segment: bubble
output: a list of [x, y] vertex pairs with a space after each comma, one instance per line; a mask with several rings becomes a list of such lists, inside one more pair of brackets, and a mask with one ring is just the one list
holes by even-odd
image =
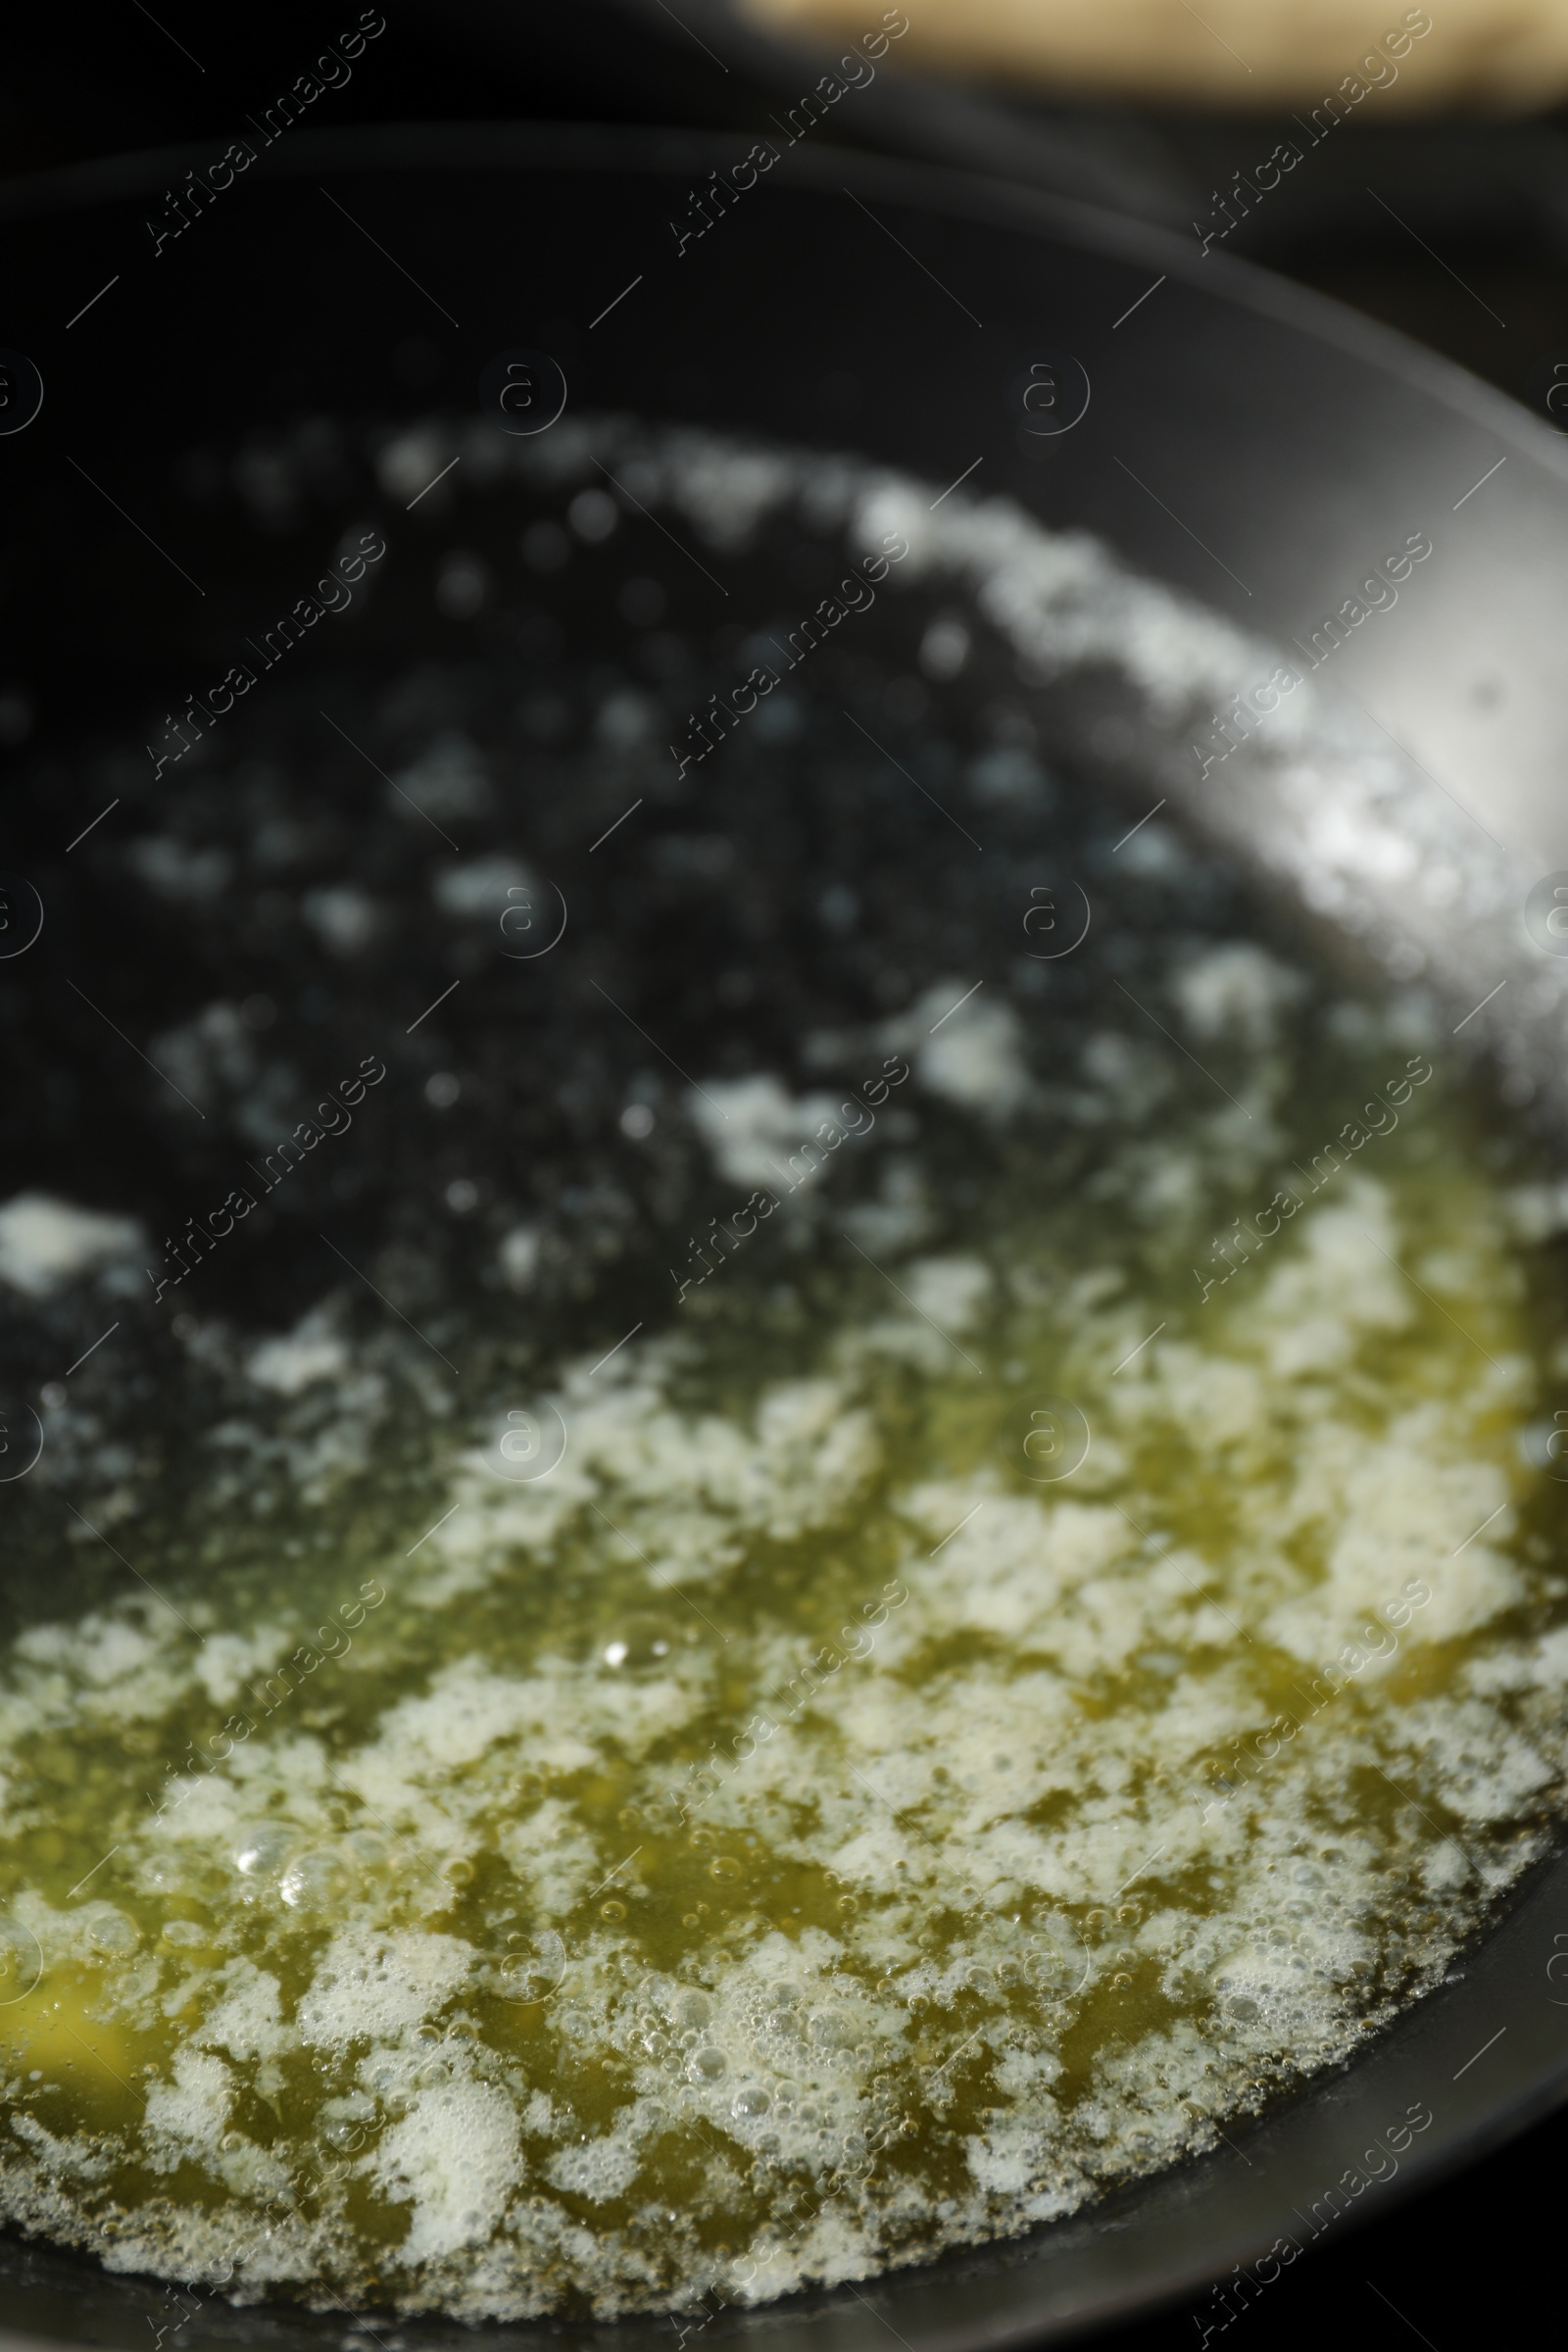
[[156, 1893], [186, 1898], [200, 1890], [197, 1869], [190, 1857], [180, 1854], [162, 1853], [154, 1856], [144, 1867], [141, 1875], [146, 1886]]
[[11, 1914], [0, 1913], [0, 2008], [21, 2001], [35, 1988], [43, 1973], [42, 1949], [29, 1930]]
[[962, 621], [952, 615], [940, 615], [927, 627], [920, 644], [918, 658], [922, 668], [928, 677], [943, 683], [957, 675], [966, 662], [970, 649], [970, 634]]
[[136, 1949], [140, 1941], [140, 1932], [132, 1921], [122, 1913], [113, 1910], [94, 1916], [88, 1927], [88, 1939], [98, 1951], [108, 1957], [118, 1958], [127, 1956]]
[[197, 1922], [181, 1919], [174, 1919], [165, 1923], [162, 1933], [167, 1943], [177, 1948], [194, 1948], [207, 1945], [213, 1940], [213, 1932], [209, 1927]]
[[355, 2089], [323, 2103], [318, 2137], [335, 2152], [349, 2154], [357, 2152], [378, 2129], [375, 2101], [364, 2089]]
[[674, 1645], [673, 1632], [664, 1621], [655, 1616], [638, 1614], [627, 1618], [603, 1644], [600, 1654], [603, 1664], [614, 1670], [632, 1672], [655, 1670], [670, 1655]]
[[296, 1841], [296, 1834], [291, 1827], [277, 1823], [263, 1823], [242, 1829], [231, 1850], [235, 1868], [246, 1877], [269, 1877], [283, 1866]]
[[348, 2117], [330, 2117], [321, 2125], [320, 2136], [329, 2147], [340, 2153], [354, 2153], [364, 2146], [368, 2135], [364, 2123]]
[[564, 1939], [554, 1931], [546, 1930], [533, 1936], [520, 1936], [500, 1966], [497, 1987], [501, 1997], [514, 2005], [526, 2006], [549, 1999], [561, 1985], [565, 1972], [567, 1956]]
[[723, 2077], [727, 2069], [727, 2062], [722, 2052], [711, 2045], [706, 2045], [693, 2053], [687, 2064], [688, 2077], [695, 2082], [715, 2082]]
[[475, 617], [487, 601], [490, 589], [490, 574], [482, 559], [469, 550], [456, 550], [443, 559], [437, 569], [435, 583], [435, 602], [444, 616], [462, 621]]
[[694, 1988], [684, 1988], [677, 1992], [672, 2004], [672, 2014], [675, 2021], [682, 2026], [700, 2028], [710, 2023], [713, 2014], [713, 2005], [705, 1993]]
[[317, 1848], [306, 1852], [288, 1866], [279, 1883], [279, 1892], [283, 1901], [292, 1908], [318, 1909], [340, 1906], [352, 1889], [355, 1875], [345, 1857], [331, 1848]]
[[619, 511], [612, 497], [600, 487], [590, 487], [577, 492], [567, 507], [567, 520], [573, 532], [587, 544], [600, 544], [611, 536], [618, 525]]
[[1069, 1920], [1054, 1914], [1038, 1924], [1030, 1939], [1032, 1945], [1026, 1971], [1037, 1989], [1051, 1997], [1064, 1997], [1082, 1988], [1089, 1973], [1090, 1955], [1085, 1939]]

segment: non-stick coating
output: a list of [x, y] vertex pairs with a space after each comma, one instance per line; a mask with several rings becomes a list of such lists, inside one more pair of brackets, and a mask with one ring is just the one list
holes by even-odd
[[[8, 540], [0, 596], [47, 722], [105, 717], [172, 664], [226, 647], [261, 591], [195, 542], [182, 550], [211, 590], [199, 603], [158, 564], [122, 594], [101, 563], [104, 510], [73, 460], [135, 515], [159, 513], [173, 458], [196, 441], [323, 406], [385, 418], [470, 404], [480, 368], [498, 350], [566, 339], [572, 403], [861, 450], [944, 485], [983, 460], [983, 483], [1054, 523], [1094, 528], [1133, 564], [1283, 642], [1340, 604], [1368, 565], [1420, 530], [1435, 543], [1422, 593], [1340, 649], [1336, 675], [1520, 859], [1523, 872], [1568, 860], [1568, 808], [1557, 783], [1568, 749], [1560, 650], [1568, 630], [1568, 468], [1554, 439], [1494, 393], [1399, 341], [1256, 272], [1099, 215], [804, 146], [683, 252], [669, 226], [710, 172], [741, 161], [744, 139], [465, 129], [292, 138], [158, 253], [146, 224], [204, 153], [93, 168], [7, 193], [8, 302], [0, 340], [35, 360], [47, 385], [44, 411], [25, 434], [0, 441]], [[1568, 2094], [1568, 1990], [1548, 1974], [1568, 1929], [1568, 1862], [1544, 1867], [1478, 1955], [1361, 2059], [1230, 2148], [1030, 2238], [876, 2281], [708, 2321], [707, 2340], [783, 2338], [806, 2327], [832, 2352], [902, 2342], [920, 2352], [1056, 2336], [1192, 2289], [1287, 2234], [1303, 2243], [1508, 2136]], [[176, 2320], [163, 2288], [8, 2238], [0, 2243], [1, 2348], [42, 2338], [138, 2347]], [[349, 2322], [198, 2299], [176, 2346], [340, 2344]], [[1021, 364], [1066, 352], [1086, 368], [1093, 393], [1082, 423], [1056, 438], [1023, 436], [1006, 398]], [[669, 2320], [480, 2331], [496, 2345], [560, 2338], [667, 2347]], [[376, 2342], [472, 2344], [471, 2330], [375, 2323]], [[1362, 2159], [1414, 2107], [1433, 2119], [1397, 2159]], [[818, 396], [834, 374], [860, 387], [853, 424], [829, 419]], [[434, 385], [408, 383], [413, 339], [433, 353]], [[113, 274], [121, 281], [76, 325], [65, 322]], [[374, 236], [373, 246], [322, 197], [324, 184]]]

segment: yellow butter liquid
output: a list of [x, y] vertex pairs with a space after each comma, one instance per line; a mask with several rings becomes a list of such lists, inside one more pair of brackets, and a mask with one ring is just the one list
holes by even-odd
[[[1152, 1267], [1134, 1148], [1102, 1152], [1100, 1200], [1042, 1187], [1031, 1151], [996, 1148], [961, 1231], [925, 1252], [862, 1226], [866, 1261], [787, 1258], [760, 1239], [662, 1333], [560, 1377], [566, 1458], [536, 1484], [494, 1476], [477, 1424], [433, 1454], [436, 1533], [388, 1520], [364, 1482], [290, 1517], [262, 1558], [20, 1634], [0, 1705], [4, 2204], [14, 2219], [131, 2268], [335, 2308], [400, 2306], [474, 2317], [741, 2301], [875, 2271], [1068, 2212], [1101, 2186], [1211, 2144], [1216, 2127], [1346, 2049], [1433, 1975], [1527, 1856], [1559, 1770], [1552, 1482], [1529, 1467], [1520, 1435], [1552, 1400], [1501, 1196], [1441, 1078], [1314, 1188], [1308, 1161], [1291, 1216], [1257, 1217], [1292, 1151], [1236, 1200], [1251, 1242]], [[1290, 1112], [1299, 1151], [1346, 1115], [1326, 1097]], [[1198, 1158], [1225, 1145], [1207, 1102], [1181, 1129]], [[1379, 1039], [1350, 1099], [1406, 1059]]]

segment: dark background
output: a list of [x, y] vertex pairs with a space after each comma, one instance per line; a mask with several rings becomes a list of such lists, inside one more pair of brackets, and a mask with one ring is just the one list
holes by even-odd
[[[1568, 127], [1551, 116], [1525, 122], [1378, 120], [1376, 94], [1226, 240], [1225, 248], [1303, 281], [1444, 353], [1544, 415], [1558, 361], [1568, 383]], [[675, 123], [766, 129], [768, 113], [811, 87], [821, 60], [730, 24], [718, 7], [695, 0], [675, 18], [650, 0], [569, 0], [550, 11], [531, 0], [384, 0], [387, 29], [365, 50], [347, 86], [327, 92], [310, 111], [313, 130], [378, 122], [535, 120]], [[1253, 2298], [1209, 2299], [1100, 2339], [1132, 2352], [1215, 2341], [1426, 2344], [1437, 2352], [1523, 2328], [1519, 2285], [1550, 2258], [1568, 2163], [1568, 2115], [1550, 2119], [1451, 2181], [1331, 2237]], [[37, 11], [8, 26], [0, 108], [0, 176], [59, 172], [129, 151], [225, 143], [360, 16], [359, 0], [220, 14], [186, 0], [122, 0], [112, 9]], [[1212, 192], [1294, 133], [1291, 118], [1152, 114], [1041, 105], [992, 93], [945, 91], [899, 76], [890, 56], [877, 79], [816, 135], [1011, 178], [1188, 232], [1213, 218]]]
[[[1568, 117], [1511, 121], [1379, 119], [1376, 91], [1222, 246], [1302, 280], [1437, 348], [1543, 414], [1553, 362], [1568, 359]], [[385, 0], [386, 31], [366, 48], [347, 86], [327, 92], [309, 112], [313, 130], [368, 122], [548, 120], [767, 128], [769, 113], [808, 90], [826, 59], [731, 24], [720, 0], [680, 0], [679, 21], [650, 0]], [[226, 139], [309, 66], [322, 44], [356, 25], [364, 0], [286, 0], [230, 15], [184, 0], [116, 0], [83, 13], [38, 10], [8, 25], [0, 89], [0, 176], [37, 172], [125, 152]], [[814, 136], [1009, 177], [1178, 228], [1214, 219], [1213, 193], [1265, 158], [1280, 138], [1304, 139], [1291, 115], [1218, 116], [1053, 106], [920, 83], [898, 73], [896, 46], [870, 85]]]

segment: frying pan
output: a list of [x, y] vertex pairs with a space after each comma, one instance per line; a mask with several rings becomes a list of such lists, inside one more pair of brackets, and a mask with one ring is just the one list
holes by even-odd
[[[1364, 567], [1419, 530], [1435, 545], [1420, 591], [1338, 648], [1334, 683], [1407, 752], [1406, 788], [1464, 877], [1458, 895], [1423, 893], [1421, 860], [1397, 873], [1340, 839], [1338, 910], [1369, 954], [1411, 953], [1455, 1006], [1514, 982], [1465, 1032], [1514, 1072], [1513, 1100], [1560, 1134], [1562, 990], [1522, 921], [1529, 886], [1568, 855], [1560, 650], [1568, 624], [1568, 466], [1557, 442], [1507, 402], [1429, 355], [1243, 266], [1105, 213], [804, 145], [697, 246], [678, 256], [667, 224], [691, 188], [746, 151], [729, 136], [472, 128], [317, 135], [304, 127], [172, 247], [155, 252], [147, 225], [207, 151], [79, 169], [7, 190], [5, 343], [37, 365], [45, 404], [26, 431], [4, 439], [6, 621], [44, 734], [145, 705], [145, 680], [226, 641], [242, 582], [225, 587], [221, 547], [185, 537], [181, 558], [215, 585], [200, 607], [162, 562], [125, 568], [126, 524], [160, 539], [172, 466], [203, 438], [316, 408], [387, 418], [470, 406], [479, 369], [508, 346], [555, 347], [578, 408], [680, 418], [827, 449], [847, 442], [940, 485], [970, 469], [1053, 525], [1092, 528], [1134, 565], [1283, 646], [1340, 605]], [[1289, 2253], [1510, 2136], [1568, 2095], [1568, 1859], [1540, 1866], [1499, 1924], [1434, 1992], [1356, 2057], [1224, 2147], [1026, 2237], [872, 2281], [705, 2321], [709, 2340], [879, 2347], [890, 2329], [914, 2352], [1060, 2337], [1248, 2267], [1237, 2303], [1267, 2295]], [[0, 2346], [65, 2341], [139, 2347], [172, 2322], [162, 2283], [113, 2277], [43, 2244], [0, 2241]], [[1197, 760], [1168, 780], [1183, 811], [1279, 891], [1327, 906], [1313, 846], [1244, 758], [1207, 789]], [[275, 2307], [240, 2311], [199, 2294], [172, 2339], [185, 2346], [471, 2345], [474, 2332], [431, 2321], [370, 2329]], [[1068, 354], [1088, 375], [1089, 409], [1068, 433], [1030, 436], [1007, 401], [1020, 365]], [[669, 2320], [481, 2329], [492, 2344], [667, 2345]], [[823, 413], [822, 382], [851, 376], [860, 396], [853, 427]], [[431, 358], [415, 388], [404, 362], [413, 341]]]

